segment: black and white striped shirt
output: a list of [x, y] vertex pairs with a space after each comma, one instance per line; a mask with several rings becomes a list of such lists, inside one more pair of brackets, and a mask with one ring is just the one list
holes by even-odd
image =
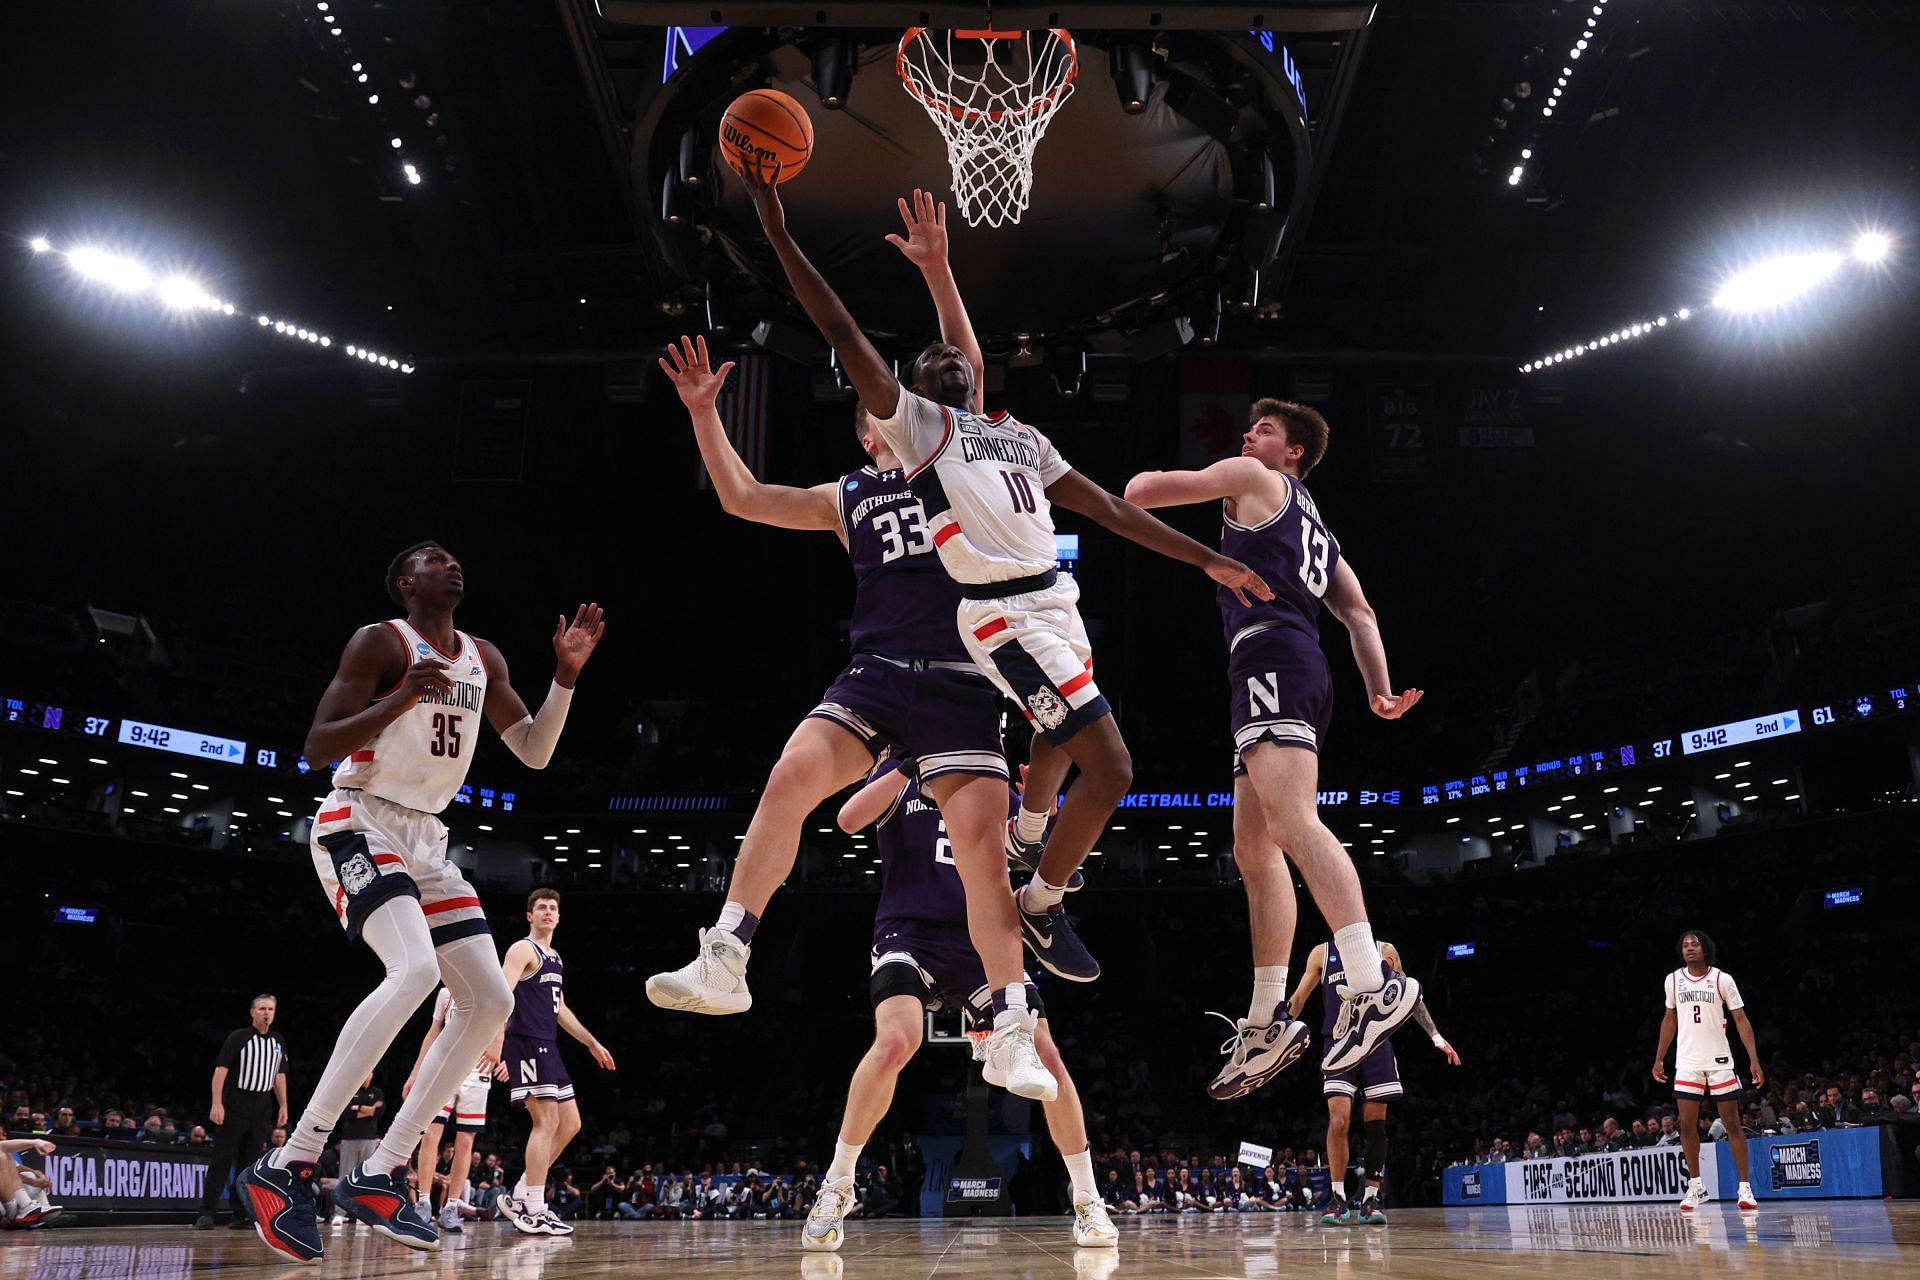
[[276, 1075], [284, 1074], [287, 1068], [287, 1055], [284, 1043], [277, 1032], [258, 1034], [249, 1026], [229, 1034], [215, 1065], [225, 1067], [229, 1073], [226, 1083], [227, 1091], [250, 1093], [270, 1093], [273, 1089]]

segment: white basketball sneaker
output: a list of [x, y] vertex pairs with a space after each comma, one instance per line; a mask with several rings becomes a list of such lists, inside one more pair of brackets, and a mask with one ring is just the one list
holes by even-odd
[[1104, 1203], [1096, 1194], [1081, 1192], [1075, 1194], [1073, 1205], [1074, 1213], [1073, 1236], [1076, 1246], [1086, 1248], [1117, 1248], [1118, 1234]]
[[1758, 1202], [1749, 1182], [1739, 1182], [1737, 1193], [1737, 1205], [1740, 1210], [1755, 1210], [1759, 1208]]
[[1220, 1048], [1228, 1060], [1208, 1086], [1209, 1095], [1219, 1101], [1242, 1097], [1256, 1090], [1303, 1056], [1310, 1042], [1310, 1034], [1305, 1024], [1293, 1019], [1277, 1019], [1268, 1025], [1257, 1026], [1244, 1019], [1233, 1019], [1224, 1014], [1212, 1013], [1230, 1023], [1235, 1032]]
[[679, 969], [650, 976], [645, 987], [649, 1001], [663, 1008], [714, 1015], [738, 1014], [748, 1010], [753, 1002], [745, 977], [751, 949], [731, 933], [715, 928], [700, 931], [700, 952], [693, 961]]
[[843, 1242], [842, 1224], [853, 1200], [854, 1180], [850, 1175], [822, 1184], [803, 1229], [802, 1243], [803, 1249], [819, 1251], [837, 1251]]
[[985, 1056], [982, 1075], [988, 1084], [1004, 1088], [1018, 1096], [1044, 1102], [1054, 1101], [1058, 1093], [1058, 1082], [1039, 1059], [1034, 1039], [1037, 1017], [1029, 1011], [996, 1027], [985, 1043]]
[[459, 1233], [463, 1231], [463, 1227], [460, 1214], [460, 1201], [450, 1198], [443, 1206], [439, 1218], [439, 1225], [441, 1230], [450, 1232]]
[[1693, 1212], [1696, 1208], [1710, 1203], [1711, 1198], [1701, 1179], [1695, 1178], [1690, 1181], [1688, 1188], [1680, 1202], [1680, 1207], [1683, 1212]]

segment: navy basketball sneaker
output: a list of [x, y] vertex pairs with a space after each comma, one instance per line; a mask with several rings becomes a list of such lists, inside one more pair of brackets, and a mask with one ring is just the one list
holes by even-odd
[[1015, 895], [1024, 941], [1039, 964], [1049, 972], [1065, 980], [1084, 983], [1095, 981], [1100, 975], [1100, 966], [1073, 930], [1061, 906], [1056, 905], [1042, 912], [1030, 912], [1020, 905], [1020, 897]]
[[422, 1219], [408, 1197], [406, 1165], [385, 1174], [372, 1173], [362, 1164], [335, 1182], [333, 1194], [335, 1205], [379, 1233], [399, 1243], [415, 1249], [438, 1249], [438, 1233], [432, 1225]]
[[318, 1227], [313, 1186], [316, 1164], [306, 1161], [289, 1161], [284, 1169], [271, 1166], [269, 1154], [242, 1170], [237, 1181], [246, 1200], [254, 1229], [265, 1244], [301, 1264], [321, 1262], [323, 1249]]
[[1339, 989], [1342, 1005], [1322, 1068], [1327, 1075], [1347, 1070], [1360, 1062], [1411, 1016], [1420, 999], [1421, 987], [1418, 981], [1387, 968], [1385, 983], [1375, 991], [1355, 992], [1344, 986]]

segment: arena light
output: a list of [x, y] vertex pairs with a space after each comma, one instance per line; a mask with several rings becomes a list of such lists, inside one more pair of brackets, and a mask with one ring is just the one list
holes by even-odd
[[[229, 319], [243, 313], [234, 302], [215, 297], [202, 283], [185, 274], [170, 274], [156, 281], [156, 272], [136, 258], [88, 245], [60, 251], [48, 237], [38, 236], [27, 242], [36, 256], [51, 254], [65, 259], [69, 267], [83, 279], [129, 295], [150, 295], [167, 310], [178, 313], [201, 312]], [[254, 315], [257, 328], [325, 349], [334, 348], [334, 339], [317, 328], [263, 312]], [[345, 347], [346, 354], [408, 375], [414, 372], [414, 365], [355, 344]]]
[[1803, 297], [1832, 278], [1846, 261], [1838, 251], [1825, 251], [1782, 255], [1764, 260], [1733, 275], [1723, 282], [1712, 302], [1718, 308], [1735, 314], [1747, 314], [1779, 308]]
[[1891, 238], [1884, 232], [1875, 230], [1861, 232], [1855, 239], [1852, 246], [1852, 255], [1856, 261], [1870, 265], [1877, 264], [1883, 261], [1891, 251]]

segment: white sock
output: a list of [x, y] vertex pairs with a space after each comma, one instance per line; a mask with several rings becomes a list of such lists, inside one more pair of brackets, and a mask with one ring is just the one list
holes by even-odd
[[513, 1199], [520, 1201], [526, 1200], [528, 1193], [524, 1174], [515, 1184], [511, 1194]]
[[537, 1214], [544, 1211], [546, 1206], [545, 1187], [530, 1189], [525, 1198], [527, 1206], [532, 1213]]
[[732, 935], [736, 933], [744, 918], [745, 910], [742, 904], [728, 899], [716, 920], [715, 928]]
[[1020, 839], [1030, 842], [1040, 841], [1044, 836], [1048, 815], [1045, 811], [1036, 813], [1022, 805], [1019, 809], [1015, 821], [1017, 834]]
[[1064, 1161], [1069, 1174], [1072, 1192], [1076, 1199], [1083, 1194], [1090, 1197], [1097, 1197], [1097, 1193], [1094, 1169], [1090, 1148], [1079, 1153], [1065, 1156]]
[[1256, 966], [1254, 970], [1254, 984], [1247, 1021], [1252, 1026], [1269, 1026], [1277, 1015], [1279, 1007], [1286, 999], [1287, 965], [1274, 966]]
[[1066, 892], [1065, 887], [1048, 884], [1037, 873], [1022, 890], [1020, 906], [1030, 914], [1037, 914], [1049, 910], [1061, 902]]
[[481, 1053], [500, 1032], [513, 1006], [513, 997], [504, 980], [491, 936], [482, 934], [459, 939], [437, 949], [438, 971], [453, 994], [446, 1026], [418, 1067], [416, 1086], [400, 1106], [369, 1163], [375, 1170], [388, 1170], [410, 1163], [431, 1120], [438, 1114], [446, 1098], [453, 1096]]
[[997, 1014], [994, 1023], [996, 1030], [1024, 1017], [1028, 1010], [1025, 984], [1014, 984], [1007, 987], [1004, 992], [1006, 1008]]
[[850, 1144], [841, 1140], [836, 1140], [835, 1155], [828, 1169], [824, 1180], [830, 1182], [854, 1176], [857, 1162], [864, 1148], [864, 1144]]
[[1334, 941], [1346, 975], [1346, 986], [1357, 992], [1371, 992], [1379, 989], [1385, 981], [1380, 954], [1367, 921], [1361, 921], [1345, 927], [1335, 932]]
[[[374, 1069], [406, 1023], [438, 985], [440, 976], [425, 915], [417, 898], [401, 894], [376, 907], [363, 921], [360, 935], [386, 967], [386, 976], [347, 1019], [301, 1117], [289, 1135], [282, 1160], [317, 1161], [327, 1139], [365, 1077]], [[445, 1099], [432, 1091], [415, 1090], [415, 1097]], [[407, 1163], [413, 1146], [387, 1167]], [[446, 1085], [449, 1096], [458, 1084], [457, 1076]]]

